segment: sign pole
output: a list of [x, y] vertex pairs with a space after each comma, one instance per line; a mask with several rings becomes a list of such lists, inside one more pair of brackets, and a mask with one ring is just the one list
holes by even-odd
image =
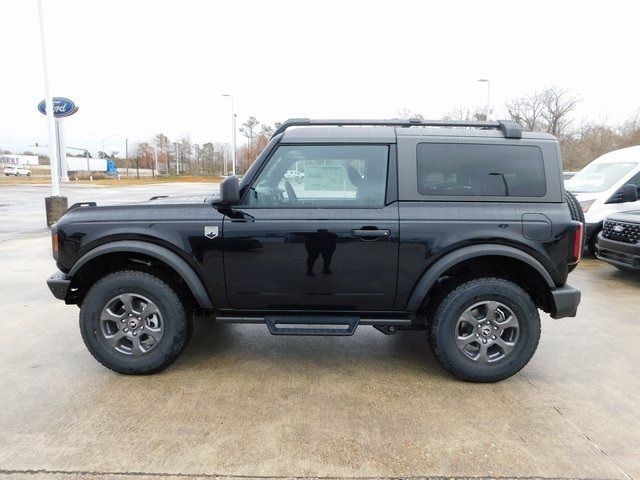
[[58, 144], [55, 125], [53, 101], [50, 91], [48, 72], [48, 65], [46, 51], [46, 45], [44, 19], [42, 4], [42, 0], [37, 0], [39, 19], [39, 23], [41, 42], [41, 47], [45, 92], [46, 110], [46, 114], [48, 129], [50, 152], [51, 184], [52, 191], [51, 195], [56, 198], [60, 193], [59, 187], [58, 155]]
[[56, 126], [57, 142], [58, 169], [60, 177], [60, 182], [69, 182], [67, 167], [66, 154], [66, 149], [64, 131], [62, 119], [58, 118], [55, 121]]

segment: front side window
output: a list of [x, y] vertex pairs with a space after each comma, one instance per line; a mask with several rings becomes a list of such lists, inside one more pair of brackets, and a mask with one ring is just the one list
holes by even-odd
[[244, 199], [244, 204], [255, 207], [298, 208], [375, 208], [384, 206], [386, 190], [389, 147], [384, 145], [283, 145], [277, 149], [252, 185]]
[[418, 190], [420, 194], [438, 196], [493, 196], [516, 197], [543, 197], [547, 193], [542, 154], [538, 147], [532, 146], [470, 144], [452, 144], [422, 143], [417, 145], [417, 172]]

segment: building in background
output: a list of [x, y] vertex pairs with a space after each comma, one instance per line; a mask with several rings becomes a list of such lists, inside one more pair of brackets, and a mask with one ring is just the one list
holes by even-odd
[[4, 154], [0, 154], [0, 165], [7, 165], [22, 166], [26, 165], [35, 166], [39, 165], [38, 156], [34, 155], [24, 155]]

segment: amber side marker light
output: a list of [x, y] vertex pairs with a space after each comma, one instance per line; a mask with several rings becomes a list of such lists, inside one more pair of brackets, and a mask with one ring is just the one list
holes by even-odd
[[56, 259], [57, 260], [59, 248], [59, 240], [57, 232], [52, 232], [51, 238], [52, 246], [52, 252], [55, 260]]

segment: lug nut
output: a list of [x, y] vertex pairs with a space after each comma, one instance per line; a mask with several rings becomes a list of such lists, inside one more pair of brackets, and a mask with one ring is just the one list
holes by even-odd
[[478, 338], [479, 336], [478, 332], [477, 334], [476, 332], [475, 337]]
[[120, 322], [125, 323], [125, 319], [124, 318], [120, 320], [122, 321]]
[[496, 326], [494, 326], [494, 330], [498, 330], [498, 327]]
[[483, 343], [486, 344], [487, 342], [487, 340], [485, 339], [483, 339]]
[[123, 332], [124, 331], [126, 333], [129, 331], [128, 328], [124, 328]]
[[494, 341], [497, 337], [494, 335], [492, 335], [491, 339], [492, 338]]
[[136, 336], [137, 334], [138, 333], [134, 331], [133, 334], [133, 336]]

